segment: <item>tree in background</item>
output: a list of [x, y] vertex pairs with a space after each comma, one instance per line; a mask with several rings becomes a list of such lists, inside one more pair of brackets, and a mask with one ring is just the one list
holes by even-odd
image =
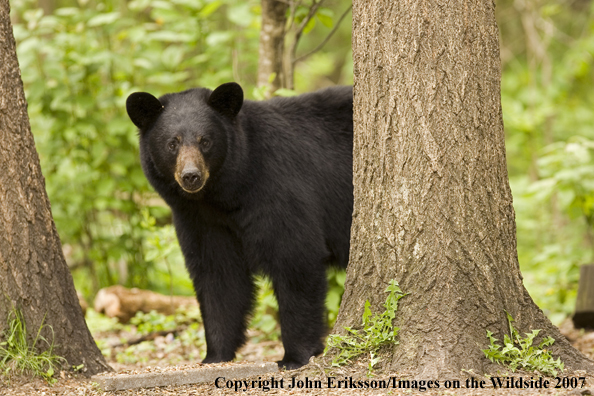
[[265, 97], [271, 97], [274, 92], [285, 86], [285, 81], [283, 69], [284, 47], [285, 29], [287, 22], [287, 18], [286, 14], [289, 6], [287, 2], [275, 0], [262, 0], [261, 4], [262, 8], [262, 16], [260, 32], [258, 69], [258, 87], [265, 87]]
[[110, 369], [88, 331], [78, 300], [71, 275], [65, 262], [60, 241], [52, 217], [38, 158], [30, 128], [25, 97], [23, 89], [9, 14], [9, 0], [1, 0], [0, 8], [0, 198], [0, 283], [0, 334], [5, 330], [14, 308], [20, 311], [28, 329], [30, 337], [35, 337], [36, 331], [44, 325], [42, 334], [47, 340], [56, 342], [54, 352], [66, 359], [69, 367], [83, 365], [87, 374], [93, 374]]
[[404, 2], [355, 0], [354, 4], [353, 33], [355, 96], [354, 186], [355, 194], [350, 259], [342, 304], [334, 332], [344, 333], [344, 327], [357, 328], [360, 324], [366, 298], [377, 311], [385, 299], [385, 289], [391, 279], [397, 279], [402, 289], [411, 295], [402, 300], [395, 322], [400, 329], [400, 345], [384, 351], [389, 371], [412, 369], [425, 379], [459, 376], [461, 368], [488, 371], [488, 361], [481, 350], [487, 344], [486, 329], [491, 329], [500, 340], [509, 330], [506, 312], [513, 317], [521, 333], [541, 328], [541, 336], [552, 336], [556, 341], [552, 349], [571, 369], [593, 369], [594, 365], [571, 346], [534, 303], [523, 285], [516, 252], [515, 217], [506, 166], [500, 90], [501, 67], [493, 1], [453, 1], [444, 8], [422, 2]]
[[[308, 2], [293, 0], [261, 0], [261, 6], [262, 15], [260, 33], [258, 76], [258, 86], [264, 89], [264, 97], [269, 98], [278, 90], [284, 88], [294, 91], [295, 85], [295, 69], [297, 64], [323, 48], [336, 32], [351, 9], [350, 5], [337, 20], [332, 18], [333, 12], [323, 6], [327, 0], [312, 0]], [[312, 30], [315, 25], [316, 19], [328, 27], [333, 27], [327, 36], [305, 54], [297, 56], [297, 48], [304, 34]]]

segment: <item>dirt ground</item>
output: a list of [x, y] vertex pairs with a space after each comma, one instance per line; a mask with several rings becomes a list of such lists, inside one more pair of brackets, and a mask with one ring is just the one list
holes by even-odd
[[[252, 395], [291, 395], [295, 394], [318, 395], [374, 395], [378, 394], [401, 395], [421, 394], [432, 395], [586, 395], [594, 395], [594, 373], [577, 372], [560, 374], [560, 380], [550, 379], [547, 389], [539, 388], [540, 382], [530, 384], [531, 377], [538, 381], [538, 377], [533, 377], [529, 374], [510, 373], [515, 385], [521, 378], [529, 383], [528, 388], [515, 388], [507, 387], [507, 378], [502, 374], [503, 388], [494, 389], [490, 378], [476, 376], [474, 388], [469, 377], [467, 384], [464, 379], [458, 388], [441, 380], [437, 390], [434, 384], [423, 383], [401, 373], [393, 373], [389, 375], [369, 378], [365, 376], [365, 368], [348, 371], [344, 370], [325, 373], [321, 365], [314, 363], [299, 370], [258, 377], [239, 382], [225, 380], [214, 383], [111, 392], [103, 392], [92, 380], [74, 377], [70, 374], [62, 373], [57, 383], [50, 387], [44, 380], [13, 379], [10, 384], [0, 383], [0, 396], [38, 396], [61, 395], [65, 396], [128, 395], [229, 395], [237, 394]], [[108, 358], [108, 362], [118, 373], [128, 373], [191, 363], [195, 366], [193, 362], [185, 361], [178, 356], [170, 356], [167, 351], [172, 349], [172, 337], [164, 336], [150, 341], [154, 343], [146, 357], [134, 363], [127, 363], [121, 358], [122, 354], [116, 359], [115, 354]], [[249, 342], [238, 354], [238, 360], [247, 361], [274, 361], [280, 359], [283, 352], [281, 343], [277, 341]], [[574, 345], [590, 358], [594, 358], [594, 332], [575, 331], [569, 321], [561, 325], [562, 332]], [[257, 335], [252, 334], [253, 338], [257, 341]], [[386, 388], [378, 388], [384, 384]]]

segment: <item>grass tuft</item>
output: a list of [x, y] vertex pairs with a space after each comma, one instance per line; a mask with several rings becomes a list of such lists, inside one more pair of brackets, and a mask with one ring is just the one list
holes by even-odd
[[64, 358], [54, 354], [54, 342], [50, 342], [41, 335], [42, 330], [46, 325], [43, 324], [45, 317], [31, 344], [27, 339], [27, 331], [25, 322], [22, 313], [14, 307], [8, 318], [9, 324], [7, 328], [0, 338], [0, 376], [7, 380], [13, 375], [23, 375], [40, 377], [46, 380], [49, 384], [53, 384], [57, 381], [54, 376], [60, 366], [66, 362]]

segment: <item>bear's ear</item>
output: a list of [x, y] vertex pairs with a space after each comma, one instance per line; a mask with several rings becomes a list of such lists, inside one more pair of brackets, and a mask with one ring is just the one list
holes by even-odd
[[243, 91], [239, 84], [232, 82], [220, 85], [212, 92], [208, 100], [208, 104], [214, 109], [222, 114], [232, 118], [236, 116], [241, 109], [243, 102]]
[[132, 122], [141, 130], [154, 123], [161, 113], [163, 109], [163, 106], [159, 100], [151, 94], [144, 92], [137, 92], [132, 94], [127, 98], [126, 105], [127, 112]]

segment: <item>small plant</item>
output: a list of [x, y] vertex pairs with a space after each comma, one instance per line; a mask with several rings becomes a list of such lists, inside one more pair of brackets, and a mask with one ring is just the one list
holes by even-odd
[[[135, 340], [124, 349], [114, 349], [108, 345], [99, 345], [103, 355], [110, 358], [115, 351], [115, 360], [120, 363], [131, 364], [145, 364], [155, 358], [160, 359], [168, 355], [167, 360], [171, 363], [182, 356], [189, 360], [199, 359], [200, 350], [204, 345], [204, 331], [202, 326], [198, 306], [183, 306], [176, 310], [174, 315], [166, 315], [153, 311], [148, 313], [138, 312], [131, 320], [131, 324], [120, 326], [124, 331], [132, 334], [137, 333], [143, 336], [140, 340]], [[156, 337], [158, 333], [170, 333], [159, 341]]]
[[166, 315], [155, 311], [151, 311], [147, 313], [140, 311], [138, 311], [135, 316], [131, 318], [130, 323], [136, 326], [138, 333], [145, 335], [150, 333], [164, 331], [174, 331], [179, 326], [174, 315]]
[[390, 344], [395, 345], [399, 343], [396, 339], [399, 328], [393, 326], [392, 322], [398, 307], [398, 300], [406, 295], [400, 289], [396, 280], [391, 280], [389, 285], [385, 291], [390, 292], [384, 304], [385, 309], [384, 313], [372, 315], [369, 300], [366, 301], [362, 321], [363, 330], [357, 330], [349, 327], [345, 327], [349, 334], [343, 336], [339, 335], [329, 335], [328, 342], [324, 355], [332, 348], [338, 349], [338, 353], [333, 357], [332, 366], [336, 367], [341, 366], [363, 355], [368, 354], [369, 358], [368, 371], [369, 375], [380, 359], [377, 354], [381, 346]]
[[130, 321], [131, 324], [136, 326], [138, 333], [145, 335], [150, 333], [166, 331], [172, 331], [182, 329], [193, 323], [201, 322], [201, 319], [198, 307], [192, 306], [184, 306], [177, 309], [174, 315], [167, 315], [154, 311], [147, 313], [139, 311]]
[[[54, 344], [46, 339], [40, 334], [44, 327], [43, 320], [32, 343], [28, 343], [26, 325], [21, 312], [14, 307], [9, 316], [9, 325], [0, 339], [0, 375], [8, 379], [13, 374], [20, 375], [24, 374], [38, 376], [44, 378], [49, 384], [53, 384], [57, 381], [53, 376], [56, 371], [65, 361], [65, 359], [53, 353]], [[40, 344], [46, 344], [45, 351], [39, 352], [42, 348]]]
[[537, 347], [533, 346], [534, 338], [538, 335], [541, 330], [534, 330], [530, 333], [526, 333], [526, 337], [522, 338], [517, 330], [513, 327], [512, 323], [514, 320], [510, 314], [506, 312], [510, 330], [511, 338], [506, 334], [504, 338], [505, 347], [501, 350], [501, 346], [496, 343], [498, 339], [494, 338], [492, 332], [487, 329], [487, 337], [490, 342], [489, 348], [484, 350], [485, 356], [493, 362], [506, 366], [514, 372], [518, 369], [530, 371], [537, 371], [545, 375], [552, 376], [557, 376], [557, 370], [563, 370], [564, 366], [559, 357], [556, 361], [545, 347], [552, 345], [556, 341], [550, 336], [544, 338]]

